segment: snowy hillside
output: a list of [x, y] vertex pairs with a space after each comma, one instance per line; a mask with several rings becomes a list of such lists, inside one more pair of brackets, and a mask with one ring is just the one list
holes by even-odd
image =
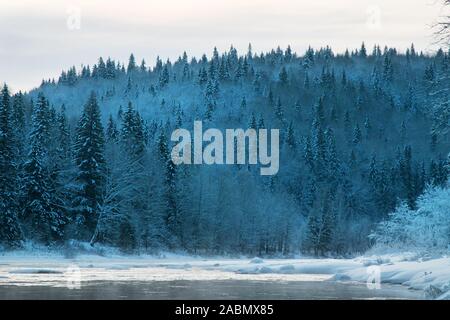
[[[297, 54], [289, 48], [258, 54], [250, 49], [241, 55], [233, 48], [223, 54], [214, 49], [211, 57], [189, 58], [186, 53], [174, 62], [158, 60], [154, 66], [138, 63], [132, 54], [127, 63], [100, 58], [97, 65], [65, 70], [59, 79], [44, 80], [40, 87], [28, 93], [11, 96], [6, 86], [2, 89], [0, 109], [1, 140], [0, 201], [3, 214], [0, 218], [0, 242], [5, 249], [18, 248], [27, 240], [57, 248], [72, 239], [113, 246], [126, 253], [142, 253], [183, 250], [192, 254], [241, 254], [289, 257], [299, 253], [338, 257], [353, 256], [370, 248], [375, 242], [390, 246], [398, 234], [395, 228], [401, 212], [419, 212], [425, 200], [417, 200], [424, 192], [445, 189], [449, 170], [447, 156], [450, 149], [448, 108], [439, 92], [449, 87], [450, 55], [442, 50], [431, 56], [416, 52], [413, 45], [403, 53], [394, 48], [375, 47], [369, 53], [364, 44], [357, 50], [336, 54], [328, 47]], [[202, 120], [204, 128], [280, 129], [280, 170], [275, 176], [260, 176], [258, 165], [174, 165], [170, 156], [172, 130], [179, 128], [193, 129], [194, 120]], [[442, 253], [449, 244], [447, 219], [441, 231], [421, 240]], [[435, 228], [441, 212], [434, 215], [431, 225], [410, 223], [415, 227]], [[441, 203], [448, 198], [448, 192], [441, 191], [434, 199]]]

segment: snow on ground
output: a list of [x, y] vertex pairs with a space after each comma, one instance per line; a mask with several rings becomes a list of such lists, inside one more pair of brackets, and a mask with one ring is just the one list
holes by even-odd
[[290, 259], [206, 258], [172, 254], [164, 254], [156, 256], [123, 256], [115, 254], [104, 256], [84, 254], [71, 258], [49, 252], [25, 252], [0, 253], [0, 285], [42, 285], [67, 286], [68, 274], [73, 275], [74, 270], [79, 271], [80, 282], [93, 281], [161, 281], [184, 280], [228, 280], [291, 281], [353, 281], [365, 283], [369, 276], [368, 267], [376, 265], [379, 269], [382, 283], [405, 285], [413, 289], [423, 290], [429, 298], [450, 299], [450, 257], [446, 256], [428, 259], [420, 258], [413, 254], [391, 254], [364, 256], [352, 259], [320, 259], [304, 258]]

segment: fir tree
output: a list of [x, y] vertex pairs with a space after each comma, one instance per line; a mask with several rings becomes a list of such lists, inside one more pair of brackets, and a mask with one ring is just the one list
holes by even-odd
[[326, 155], [327, 161], [328, 179], [332, 182], [338, 181], [340, 168], [339, 160], [336, 147], [336, 142], [334, 132], [331, 128], [328, 128], [325, 133], [325, 136], [327, 147]]
[[163, 88], [169, 83], [170, 79], [168, 64], [166, 63], [163, 68], [161, 74], [160, 72], [159, 80], [159, 84], [160, 88]]
[[139, 68], [141, 72], [145, 72], [147, 69], [146, 67], [146, 63], [144, 59], [142, 59], [141, 64]]
[[286, 68], [283, 66], [279, 74], [279, 79], [280, 81], [283, 85], [287, 85], [288, 83], [288, 76]]
[[223, 81], [231, 79], [230, 78], [229, 71], [224, 57], [223, 56], [220, 63], [219, 72], [219, 79]]
[[14, 136], [15, 154], [17, 161], [16, 165], [19, 167], [23, 163], [25, 156], [25, 143], [24, 138], [26, 134], [25, 103], [23, 95], [20, 91], [19, 93], [14, 96], [12, 107], [12, 111], [11, 124], [13, 130]]
[[357, 145], [361, 142], [362, 136], [361, 130], [358, 123], [357, 125], [356, 123], [355, 129], [354, 127], [352, 142], [353, 144]]
[[71, 144], [70, 129], [67, 118], [66, 114], [66, 110], [64, 105], [62, 105], [57, 121], [58, 131], [58, 151], [63, 161], [68, 161], [71, 155], [71, 147], [70, 149]]
[[121, 139], [124, 147], [128, 152], [131, 158], [136, 160], [141, 158], [145, 150], [144, 131], [143, 122], [138, 112], [133, 109], [131, 102], [129, 102], [127, 110], [124, 115], [123, 120], [121, 135]]
[[257, 130], [258, 128], [258, 127], [254, 113], [252, 113], [249, 123], [248, 127], [252, 129], [253, 129]]
[[403, 190], [404, 195], [411, 210], [414, 210], [415, 206], [416, 192], [414, 182], [414, 175], [412, 165], [413, 167], [412, 160], [412, 150], [410, 146], [405, 146], [402, 157], [399, 164], [399, 169]]
[[100, 57], [97, 65], [97, 69], [96, 76], [102, 78], [106, 78], [107, 76], [107, 72], [106, 65], [102, 57]]
[[245, 97], [243, 97], [241, 101], [240, 108], [241, 112], [246, 110], [247, 108], [247, 102]]
[[33, 240], [49, 245], [55, 241], [62, 240], [65, 218], [55, 205], [54, 196], [51, 191], [50, 182], [51, 178], [49, 168], [47, 165], [49, 153], [47, 145], [48, 141], [49, 129], [48, 116], [49, 112], [47, 103], [41, 94], [33, 112], [33, 126], [30, 135], [30, 141], [31, 147], [28, 159], [24, 166], [25, 177], [22, 190], [23, 196], [23, 219], [27, 227], [29, 235]]
[[83, 113], [78, 124], [75, 145], [74, 144], [75, 160], [78, 170], [76, 180], [79, 185], [78, 193], [75, 199], [75, 203], [77, 210], [76, 222], [79, 238], [87, 240], [93, 233], [102, 201], [103, 185], [105, 172], [104, 145], [104, 138], [103, 127], [100, 120], [100, 112], [95, 94], [91, 93], [90, 97], [84, 107]]
[[109, 143], [115, 143], [118, 141], [119, 135], [119, 131], [118, 131], [116, 123], [113, 118], [111, 114], [109, 115], [106, 131], [106, 141]]
[[129, 60], [127, 68], [127, 73], [129, 73], [135, 70], [136, 69], [136, 65], [135, 58], [133, 54], [131, 54], [129, 58]]
[[361, 58], [366, 58], [367, 56], [367, 52], [364, 42], [363, 42], [360, 49], [359, 54]]
[[206, 71], [203, 67], [199, 69], [198, 78], [198, 82], [201, 86], [202, 85], [208, 82], [208, 76]]
[[296, 144], [295, 134], [294, 132], [292, 120], [289, 124], [287, 132], [286, 141], [288, 146], [292, 148], [295, 148]]
[[282, 99], [278, 98], [276, 106], [275, 113], [276, 116], [279, 121], [284, 122], [284, 114], [282, 105], [281, 100]]
[[158, 139], [158, 144], [159, 154], [161, 162], [164, 167], [164, 184], [163, 188], [164, 212], [164, 221], [170, 238], [166, 239], [168, 245], [172, 247], [179, 241], [180, 232], [179, 209], [176, 196], [176, 184], [177, 174], [176, 167], [170, 156], [170, 151], [167, 145], [165, 132], [162, 129]]
[[71, 207], [71, 203], [73, 192], [71, 185], [75, 170], [73, 159], [72, 140], [70, 128], [66, 114], [66, 110], [63, 104], [57, 118], [55, 140], [56, 149], [50, 169], [52, 170], [50, 178], [50, 189], [52, 205], [53, 210], [63, 216], [64, 214], [63, 223], [67, 224], [70, 217]]
[[383, 78], [386, 82], [390, 83], [393, 79], [393, 72], [394, 72], [390, 56], [386, 53], [384, 56], [383, 69]]
[[10, 97], [8, 88], [5, 84], [1, 90], [0, 105], [0, 245], [9, 248], [16, 248], [20, 246], [23, 239], [23, 234], [19, 224], [17, 208], [15, 201], [17, 198], [15, 182], [15, 174], [16, 166], [14, 157], [13, 134], [10, 120], [11, 114]]

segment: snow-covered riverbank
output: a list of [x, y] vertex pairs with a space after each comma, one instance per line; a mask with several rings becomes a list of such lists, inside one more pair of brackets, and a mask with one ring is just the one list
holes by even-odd
[[68, 275], [73, 275], [74, 270], [78, 271], [80, 283], [92, 281], [164, 281], [187, 280], [241, 280], [274, 281], [333, 281], [346, 282], [351, 281], [367, 283], [369, 266], [379, 266], [381, 284], [396, 284], [423, 291], [425, 298], [450, 299], [450, 257], [444, 256], [429, 259], [419, 258], [412, 254], [391, 254], [364, 256], [352, 259], [319, 259], [305, 258], [289, 259], [207, 258], [168, 254], [157, 256], [125, 256], [110, 254], [106, 256], [87, 254], [78, 255], [73, 258], [65, 258], [61, 255], [47, 252], [30, 253], [21, 251], [0, 254], [0, 285], [30, 285], [67, 286]]

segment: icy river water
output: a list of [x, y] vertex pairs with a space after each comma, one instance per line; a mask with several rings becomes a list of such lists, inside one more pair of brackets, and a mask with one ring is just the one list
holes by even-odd
[[[381, 283], [381, 289], [369, 289], [364, 282], [348, 281], [335, 281], [332, 275], [360, 263], [351, 261], [299, 260], [270, 260], [266, 261], [234, 259], [176, 259], [116, 258], [85, 257], [74, 259], [65, 259], [42, 257], [20, 257], [0, 257], [0, 299], [423, 299], [423, 291], [410, 290], [405, 286]], [[330, 267], [333, 263], [336, 272], [330, 272]]]
[[364, 285], [353, 283], [343, 283], [328, 281], [296, 281], [292, 282], [276, 281], [254, 281], [240, 280], [200, 281], [179, 280], [175, 281], [153, 281], [149, 282], [135, 281], [119, 282], [104, 281], [85, 283], [78, 289], [70, 289], [66, 287], [4, 285], [0, 287], [0, 299], [172, 299], [294, 299], [419, 299], [423, 297], [420, 292], [409, 290], [401, 286], [384, 286], [378, 290], [370, 290]]

